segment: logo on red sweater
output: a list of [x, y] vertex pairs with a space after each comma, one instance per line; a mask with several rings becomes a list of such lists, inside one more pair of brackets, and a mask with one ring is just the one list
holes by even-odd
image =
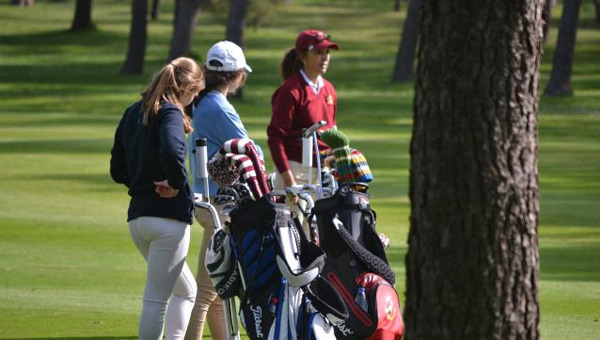
[[328, 105], [332, 105], [334, 104], [333, 99], [334, 98], [330, 95], [329, 94], [326, 98], [326, 102]]

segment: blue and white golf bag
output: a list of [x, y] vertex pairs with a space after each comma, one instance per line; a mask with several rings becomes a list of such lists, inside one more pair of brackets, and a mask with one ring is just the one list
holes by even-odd
[[[250, 339], [336, 339], [332, 323], [347, 318], [348, 313], [340, 295], [329, 282], [320, 276], [325, 260], [325, 255], [322, 249], [308, 241], [297, 221], [292, 218], [289, 207], [273, 194], [268, 194], [255, 201], [248, 201], [230, 213], [231, 220], [226, 227], [233, 259], [228, 268], [222, 260], [226, 253], [222, 248], [227, 245], [221, 242], [221, 249], [211, 246], [207, 255], [207, 267], [218, 293], [234, 294], [240, 297], [239, 315], [242, 323]], [[212, 242], [215, 243], [225, 237], [214, 235]], [[237, 271], [241, 280], [230, 279]], [[240, 281], [243, 289], [239, 289]]]

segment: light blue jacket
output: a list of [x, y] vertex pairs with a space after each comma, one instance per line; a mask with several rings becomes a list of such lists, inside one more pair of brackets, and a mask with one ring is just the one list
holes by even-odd
[[[207, 149], [208, 161], [221, 148], [226, 141], [236, 138], [249, 138], [248, 133], [243, 124], [238, 113], [223, 94], [213, 89], [205, 95], [193, 109], [193, 119], [192, 123], [194, 130], [189, 136], [190, 153], [190, 162], [191, 178], [193, 178], [193, 191], [196, 193], [204, 193], [204, 183], [198, 176], [196, 169], [196, 162], [195, 155], [192, 151], [195, 146], [194, 141], [198, 138], [207, 138]], [[212, 198], [216, 193], [218, 188], [216, 183], [209, 179], [209, 192]], [[262, 150], [257, 144], [256, 146], [258, 151], [263, 158], [264, 156]]]

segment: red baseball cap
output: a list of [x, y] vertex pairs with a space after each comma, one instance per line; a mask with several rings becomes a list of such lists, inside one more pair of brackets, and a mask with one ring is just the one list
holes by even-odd
[[295, 47], [297, 51], [301, 52], [305, 50], [322, 49], [329, 48], [339, 50], [340, 46], [330, 40], [330, 36], [318, 30], [306, 30], [301, 32], [296, 39]]

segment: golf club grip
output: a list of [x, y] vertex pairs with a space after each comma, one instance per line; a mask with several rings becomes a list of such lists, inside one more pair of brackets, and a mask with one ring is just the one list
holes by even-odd
[[305, 167], [311, 168], [313, 164], [313, 139], [311, 135], [309, 138], [302, 138], [302, 166]]
[[306, 138], [310, 137], [317, 129], [325, 125], [326, 125], [327, 122], [323, 120], [320, 120], [309, 127], [303, 130], [303, 137]]
[[198, 138], [195, 140], [196, 150], [195, 148], [196, 154], [196, 162], [197, 174], [198, 178], [208, 178], [207, 163], [207, 142], [206, 138]]

